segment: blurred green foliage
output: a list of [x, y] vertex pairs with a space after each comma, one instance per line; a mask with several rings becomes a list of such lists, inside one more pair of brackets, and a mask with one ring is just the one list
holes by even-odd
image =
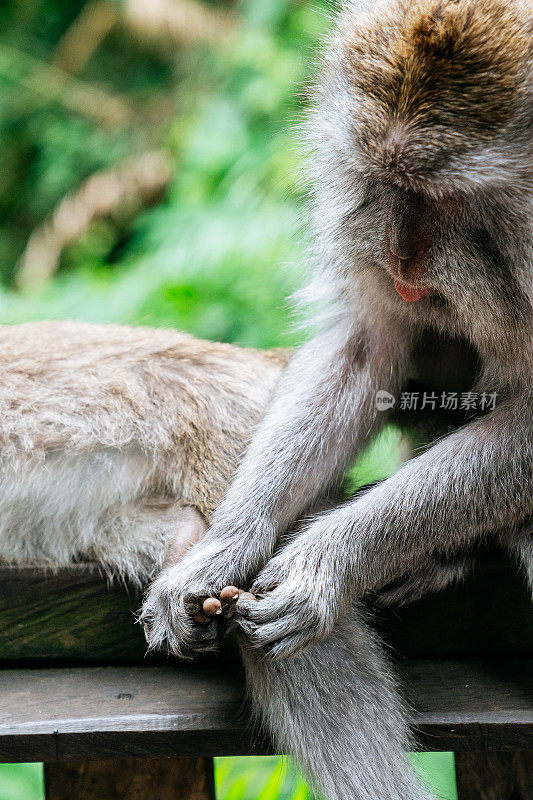
[[[90, 320], [180, 326], [202, 336], [259, 346], [289, 343], [287, 296], [301, 282], [306, 258], [298, 234], [301, 206], [296, 181], [299, 156], [291, 130], [301, 111], [300, 89], [310, 74], [307, 50], [326, 29], [329, 14], [326, 0], [310, 3], [289, 0], [249, 0], [233, 6], [239, 27], [237, 35], [215, 47], [203, 45], [169, 48], [131, 36], [122, 28], [105, 38], [74, 81], [127, 98], [140, 114], [134, 126], [105, 128], [95, 120], [73, 113], [58, 99], [48, 95], [44, 67], [52, 61], [58, 44], [85, 4], [58, 0], [12, 0], [7, 5], [0, 48], [0, 264], [5, 289], [12, 287], [19, 259], [29, 237], [67, 193], [74, 191], [86, 177], [146, 148], [165, 147], [171, 153], [176, 173], [162, 202], [131, 221], [100, 220], [62, 254], [58, 277], [23, 297], [4, 291], [0, 298], [0, 321], [15, 322], [30, 318], [73, 316]], [[28, 89], [30, 72], [43, 75], [40, 95]], [[157, 97], [165, 112], [156, 126], [151, 116]]]
[[[313, 72], [308, 52], [327, 29], [333, 3], [328, 0], [197, 0], [206, 9], [231, 11], [237, 19], [237, 32], [228, 40], [212, 43], [191, 40], [173, 43], [132, 31], [119, 22], [102, 35], [82, 68], [69, 71], [58, 58], [63, 43], [79, 20], [107, 4], [101, 0], [6, 0], [1, 4], [0, 61], [0, 323], [45, 318], [66, 318], [181, 327], [203, 337], [262, 347], [296, 343], [287, 297], [302, 282], [306, 269], [306, 251], [301, 239], [302, 189], [297, 182], [299, 155], [293, 128], [306, 104], [302, 88]], [[125, 159], [155, 148], [168, 152], [174, 174], [162, 198], [139, 214], [116, 213], [95, 221], [61, 252], [56, 274], [43, 283], [17, 292], [17, 271], [29, 238], [64, 200], [98, 170], [111, 169]], [[308, 792], [295, 773], [279, 759], [217, 759], [217, 797], [226, 800], [304, 800]], [[42, 772], [40, 765], [0, 765], [0, 800], [41, 800]], [[378, 479], [397, 468], [397, 435], [389, 429], [352, 475], [352, 487]], [[454, 800], [453, 762], [448, 754], [414, 757], [418, 769], [426, 770], [440, 797]], [[108, 0], [107, 6], [121, 16], [129, 0]], [[107, 121], [98, 118], [109, 104], [111, 111]], [[128, 110], [128, 122], [120, 121], [121, 108]]]

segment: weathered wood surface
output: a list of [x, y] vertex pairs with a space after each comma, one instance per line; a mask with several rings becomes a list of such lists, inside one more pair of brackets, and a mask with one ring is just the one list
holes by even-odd
[[414, 660], [400, 664], [400, 675], [408, 705], [412, 708], [411, 721], [422, 749], [435, 751], [485, 749], [506, 750], [533, 749], [533, 658], [520, 657], [516, 659], [442, 660]]
[[[250, 716], [245, 706], [242, 679], [235, 670], [215, 665], [210, 667], [107, 667], [34, 670], [0, 670], [0, 761], [33, 761], [60, 762], [127, 758], [263, 754], [273, 752], [268, 742], [252, 738], [244, 723]], [[424, 748], [432, 750], [491, 749], [533, 749], [533, 658], [507, 661], [483, 662], [437, 662], [419, 660], [402, 664], [402, 677], [412, 711], [411, 718]]]
[[141, 606], [140, 594], [133, 589], [116, 584], [110, 585], [97, 567], [81, 564], [56, 572], [30, 568], [0, 568], [0, 662], [43, 660], [60, 658], [72, 662], [138, 662], [144, 660], [146, 644], [141, 627], [135, 624], [135, 611]]
[[[33, 569], [0, 569], [0, 664], [6, 666], [13, 662], [40, 663], [60, 660], [68, 664], [107, 663], [146, 663], [146, 645], [141, 627], [135, 624], [135, 612], [141, 606], [141, 595], [133, 589], [108, 584], [97, 568], [82, 564], [54, 573]], [[444, 657], [533, 655], [533, 610], [530, 599], [515, 568], [503, 558], [493, 556], [479, 567], [475, 576], [464, 586], [445, 591], [399, 610], [376, 611], [376, 625], [392, 647], [410, 657]], [[160, 663], [165, 660], [162, 656], [150, 655], [149, 663]]]
[[207, 758], [168, 758], [166, 759], [69, 762], [64, 764], [45, 764], [45, 800], [215, 800], [213, 759]]
[[456, 755], [456, 770], [458, 794], [459, 800], [531, 800], [533, 796], [533, 751], [509, 752], [461, 752]]

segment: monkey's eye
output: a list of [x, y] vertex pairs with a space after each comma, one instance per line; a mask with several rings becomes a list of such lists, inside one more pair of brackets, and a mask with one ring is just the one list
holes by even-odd
[[370, 207], [380, 202], [380, 195], [379, 188], [375, 182], [365, 184], [358, 194], [353, 210], [354, 214], [364, 211]]

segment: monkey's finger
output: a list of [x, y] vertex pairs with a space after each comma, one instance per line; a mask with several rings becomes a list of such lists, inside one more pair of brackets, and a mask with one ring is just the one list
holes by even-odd
[[210, 597], [205, 599], [202, 605], [202, 609], [203, 613], [210, 617], [219, 616], [222, 612], [222, 605], [219, 599], [214, 597]]
[[274, 575], [262, 574], [255, 580], [250, 590], [251, 593], [257, 596], [263, 595], [275, 590], [279, 586], [282, 580], [278, 571], [274, 577]]
[[287, 597], [286, 593], [279, 592], [275, 590], [260, 599], [251, 594], [247, 593], [243, 593], [239, 598], [236, 605], [236, 609], [239, 614], [250, 620], [259, 624], [267, 623], [276, 620], [285, 615], [291, 604]]
[[224, 603], [230, 603], [237, 600], [243, 591], [235, 586], [225, 586], [220, 593], [220, 600]]
[[208, 641], [218, 636], [218, 627], [212, 618], [208, 618], [207, 623], [201, 625], [195, 626], [186, 639], [192, 643], [197, 642]]
[[207, 626], [197, 627], [192, 635], [185, 640], [183, 645], [189, 653], [198, 653], [211, 652], [217, 648], [220, 640], [218, 628], [215, 623], [210, 622]]
[[187, 614], [194, 616], [198, 614], [202, 611], [203, 600], [193, 601], [188, 599], [184, 601], [184, 608]]
[[199, 591], [190, 591], [185, 593], [183, 599], [183, 606], [187, 614], [193, 616], [202, 611], [202, 607], [205, 600], [209, 597], [214, 596], [215, 592], [202, 591], [198, 590]]
[[245, 633], [249, 640], [251, 640], [256, 630], [257, 626], [253, 623], [240, 616], [234, 616], [231, 625], [231, 629], [235, 630], [235, 626], [237, 626]]
[[250, 638], [253, 645], [259, 647], [267, 647], [289, 636], [296, 634], [305, 630], [308, 626], [299, 614], [295, 613], [282, 616], [274, 621], [263, 625], [256, 625], [255, 629]]
[[[234, 622], [240, 627], [247, 637], [252, 646], [263, 649], [273, 661], [291, 657], [297, 655], [302, 652], [320, 637], [317, 637], [315, 628], [311, 625], [298, 629], [287, 635], [275, 637], [275, 633], [271, 629], [268, 636], [263, 635], [262, 626], [258, 626], [241, 617]], [[273, 634], [271, 640], [266, 640]], [[287, 633], [286, 627], [284, 632]]]
[[235, 602], [235, 608], [237, 613], [251, 618], [254, 611], [258, 607], [260, 600], [256, 596], [249, 592], [241, 592], [238, 598]]
[[279, 640], [298, 631], [307, 626], [307, 623], [302, 621], [301, 617], [296, 614], [285, 614], [281, 615], [274, 621], [264, 624], [259, 624], [254, 621], [240, 614], [236, 614], [235, 621], [247, 635], [251, 644], [256, 647], [262, 647], [266, 645], [270, 645]]
[[257, 598], [253, 593], [243, 592], [236, 602], [236, 610], [238, 614], [243, 616], [248, 619], [259, 622], [263, 622], [275, 617], [276, 613], [274, 611], [274, 617], [269, 617], [265, 598]]

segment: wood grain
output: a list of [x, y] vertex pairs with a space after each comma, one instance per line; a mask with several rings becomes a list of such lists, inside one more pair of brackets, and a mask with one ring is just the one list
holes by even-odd
[[[139, 591], [117, 585], [109, 585], [95, 566], [81, 564], [55, 573], [34, 569], [0, 568], [0, 664], [6, 666], [14, 662], [41, 665], [50, 662], [69, 664], [130, 664], [165, 663], [165, 656], [151, 654], [146, 661], [146, 645], [141, 627], [135, 624], [135, 612], [142, 605]], [[415, 658], [502, 656], [533, 655], [533, 615], [530, 599], [516, 570], [503, 556], [493, 555], [482, 562], [475, 575], [466, 585], [437, 594], [405, 608], [375, 612], [375, 624], [393, 650]]]
[[[267, 741], [252, 738], [245, 724], [249, 716], [245, 707], [242, 678], [235, 671], [218, 667], [162, 667], [153, 666], [0, 671], [0, 761], [38, 761], [53, 762], [158, 757], [266, 754], [274, 750]], [[411, 719], [426, 750], [491, 749], [533, 749], [533, 658], [508, 661], [477, 663], [417, 661], [402, 664], [402, 677], [412, 710]]]
[[89, 761], [73, 762], [62, 764], [45, 764], [45, 800], [215, 800], [213, 760], [209, 758], [169, 758], [144, 760]]

